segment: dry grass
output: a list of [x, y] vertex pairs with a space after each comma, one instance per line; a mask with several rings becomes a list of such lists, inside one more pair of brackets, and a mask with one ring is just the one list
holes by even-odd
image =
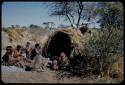
[[23, 33], [21, 29], [4, 29], [3, 31], [7, 33], [10, 39], [10, 41], [15, 41], [22, 37], [24, 37]]
[[[47, 50], [46, 49], [51, 39], [51, 37], [55, 35], [56, 33], [61, 32], [65, 33], [70, 37], [72, 46], [74, 46], [74, 54], [77, 55], [81, 53], [85, 53], [85, 51], [88, 51], [87, 53], [90, 53], [87, 55], [82, 55], [81, 57], [85, 58], [85, 59], [89, 58], [90, 55], [90, 59], [92, 57], [96, 58], [94, 57], [95, 53], [92, 53], [91, 45], [90, 47], [91, 48], [87, 47], [88, 49], [87, 49], [84, 47], [88, 41], [89, 41], [90, 37], [94, 39], [97, 39], [97, 34], [95, 38], [94, 35], [90, 35], [89, 33], [86, 33], [82, 35], [79, 31], [72, 29], [61, 29], [55, 30], [49, 34], [47, 34], [44, 36], [38, 36], [36, 37], [35, 35], [25, 31], [18, 29], [6, 29], [2, 31], [6, 32], [9, 36], [10, 40], [15, 42], [16, 43], [12, 44], [12, 46], [16, 46], [17, 44], [16, 40], [17, 41], [20, 38], [27, 38], [24, 40], [25, 42], [30, 40], [34, 42], [37, 42], [41, 44], [43, 48], [43, 50]], [[123, 56], [122, 57], [118, 55], [113, 55], [112, 57], [118, 56], [117, 61], [115, 58], [115, 62], [111, 63], [110, 66], [110, 70], [108, 67], [108, 70], [106, 69], [106, 73], [108, 71], [108, 73], [110, 74], [106, 75], [105, 72], [102, 72], [102, 77], [105, 78], [109, 77], [114, 78], [118, 78], [116, 79], [123, 80], [124, 78], [124, 73], [123, 69], [124, 65]], [[91, 68], [94, 69], [94, 65], [97, 65], [96, 61], [94, 62], [92, 61], [94, 60], [87, 62], [88, 63], [95, 63], [93, 64], [92, 64]], [[93, 30], [92, 33], [96, 33], [98, 34], [97, 32]], [[80, 61], [84, 64], [86, 62]], [[24, 42], [20, 42], [22, 43], [26, 44]], [[122, 34], [120, 33], [116, 32], [119, 34]], [[84, 48], [85, 50], [84, 52], [83, 50]], [[112, 38], [114, 39], [117, 37]], [[22, 39], [20, 40], [22, 41]], [[99, 46], [98, 44], [97, 46]], [[95, 46], [95, 43], [94, 44]], [[108, 66], [108, 63], [107, 64]]]
[[[49, 34], [48, 38], [45, 39], [47, 39], [45, 43], [44, 42], [44, 46], [43, 49], [46, 50], [48, 48], [49, 42], [50, 42], [52, 37], [56, 35], [58, 33], [64, 33], [68, 35], [71, 41], [71, 45], [73, 48], [73, 53], [74, 55], [78, 55], [82, 52], [81, 49], [83, 49], [85, 44], [86, 44], [91, 36], [90, 32], [89, 34], [88, 31], [84, 34], [82, 34], [79, 30], [73, 29], [67, 29], [63, 28], [65, 29], [57, 29], [53, 31]], [[47, 51], [43, 51], [45, 52]], [[93, 31], [92, 32], [93, 34]]]
[[114, 63], [113, 64], [111, 67], [110, 73], [110, 77], [115, 78], [119, 78], [117, 79], [123, 80], [124, 78], [124, 63], [123, 59], [124, 61], [123, 57], [118, 57], [117, 61]]
[[10, 29], [6, 31], [8, 34], [10, 38], [10, 41], [13, 41], [17, 39], [17, 32], [14, 30], [10, 30]]

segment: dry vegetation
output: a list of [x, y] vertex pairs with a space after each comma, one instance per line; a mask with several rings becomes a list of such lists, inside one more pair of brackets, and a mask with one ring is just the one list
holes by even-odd
[[[40, 43], [42, 46], [43, 42], [43, 38], [47, 36], [44, 34], [42, 36], [36, 32], [40, 32], [38, 31], [41, 29], [34, 31], [34, 29], [32, 33], [30, 29], [30, 31], [26, 29], [20, 29], [16, 28], [12, 29], [10, 28], [8, 29], [2, 29], [2, 49], [5, 49], [7, 45], [12, 45], [14, 47], [18, 44], [23, 45], [24, 46], [28, 40], [29, 41], [33, 43], [33, 44], [36, 43]], [[49, 31], [47, 31], [46, 30], [46, 35], [47, 33], [48, 32], [49, 34]]]
[[[58, 32], [63, 32], [69, 35], [70, 38], [72, 42], [72, 45], [78, 45], [79, 49], [82, 52], [78, 53], [77, 53], [77, 49], [75, 50], [76, 52], [74, 55], [73, 53], [73, 58], [71, 58], [70, 66], [71, 70], [68, 72], [71, 72], [70, 78], [69, 79], [73, 78], [75, 76], [79, 76], [80, 80], [79, 82], [85, 83], [86, 80], [82, 77], [85, 76], [98, 76], [94, 79], [99, 78], [99, 81], [95, 82], [96, 83], [97, 83], [102, 80], [115, 79], [117, 79], [115, 82], [118, 80], [118, 82], [122, 82], [124, 78], [123, 75], [124, 75], [123, 68], [124, 67], [123, 63], [124, 63], [123, 59], [123, 55], [121, 51], [123, 51], [123, 31], [118, 29], [107, 30], [96, 31], [93, 29], [91, 29], [92, 33], [90, 35], [89, 33], [81, 34], [80, 34], [78, 30], [77, 32], [70, 29], [67, 30], [63, 29], [63, 30], [61, 29], [53, 32], [48, 31], [47, 30], [45, 34], [40, 33], [39, 30], [37, 30], [39, 33], [35, 32], [34, 34], [32, 30], [30, 30], [30, 31], [22, 29], [3, 29], [2, 32], [2, 48], [4, 49], [8, 44], [14, 46], [14, 47], [18, 44], [20, 44], [24, 46], [27, 41], [31, 41], [33, 43], [39, 42], [42, 46], [42, 47], [47, 48], [46, 45], [46, 41], [49, 42], [49, 38], [50, 40], [52, 36]], [[65, 76], [68, 74], [64, 74], [65, 71], [59, 73], [60, 75], [58, 76], [62, 75], [61, 78], [65, 80]], [[4, 74], [4, 78], [6, 79], [7, 77], [5, 76], [8, 76]], [[86, 83], [94, 82], [94, 80], [93, 81], [89, 81]], [[112, 51], [118, 51], [113, 53], [112, 52]], [[37, 75], [39, 74], [34, 74], [34, 76]], [[37, 80], [33, 82], [35, 82], [38, 80], [36, 79]], [[7, 81], [9, 82], [8, 79]], [[22, 79], [21, 81], [23, 82]], [[48, 79], [47, 82], [49, 81]], [[55, 82], [57, 82], [56, 80]], [[66, 80], [65, 82], [67, 82]], [[111, 80], [110, 82], [112, 82]], [[7, 40], [8, 39], [10, 40]], [[113, 50], [114, 49], [116, 50]], [[121, 52], [118, 52], [119, 51]]]

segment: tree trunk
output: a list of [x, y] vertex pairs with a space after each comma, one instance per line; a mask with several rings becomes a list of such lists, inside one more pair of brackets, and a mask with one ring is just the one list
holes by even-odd
[[72, 28], [74, 29], [74, 27], [71, 20], [68, 15], [66, 15], [70, 23]]
[[83, 6], [82, 2], [77, 1], [79, 2], [77, 2], [78, 4], [80, 12], [79, 10], [78, 15], [77, 28], [78, 28], [81, 18], [82, 10], [83, 10]]

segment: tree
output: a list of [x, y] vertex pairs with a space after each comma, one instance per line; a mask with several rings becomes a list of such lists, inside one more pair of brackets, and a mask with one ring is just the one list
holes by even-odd
[[[111, 3], [99, 3], [99, 9], [97, 9], [97, 13], [100, 18], [99, 23], [101, 23], [101, 28], [103, 29], [99, 29], [98, 38], [97, 37], [92, 39], [88, 44], [88, 46], [86, 45], [87, 46], [85, 50], [84, 52], [84, 54], [86, 50], [87, 55], [86, 53], [85, 55], [91, 56], [95, 56], [98, 60], [97, 66], [98, 65], [100, 66], [96, 67], [101, 71], [99, 72], [104, 72], [104, 74], [102, 75], [108, 74], [109, 76], [109, 72], [112, 67], [112, 64], [117, 61], [120, 56], [123, 56], [123, 50], [124, 52], [123, 47], [124, 43], [123, 42], [124, 38], [123, 37], [123, 31], [124, 30], [118, 29], [123, 27], [123, 12], [122, 5], [120, 3], [112, 2], [113, 3], [109, 2]], [[91, 52], [91, 55], [90, 54]]]
[[49, 23], [47, 22], [43, 22], [43, 26], [44, 24], [46, 29], [47, 28], [49, 27]]
[[53, 29], [55, 25], [54, 22], [49, 22], [50, 26], [51, 27], [49, 27], [51, 31], [52, 27]]
[[16, 26], [16, 28], [20, 28], [20, 25], [16, 24], [15, 28]]
[[118, 2], [113, 2], [115, 3], [111, 2], [113, 3], [100, 3], [100, 7], [102, 8], [97, 9], [100, 16], [100, 18], [98, 22], [98, 23], [102, 23], [99, 25], [103, 28], [111, 28], [111, 27], [115, 28], [119, 28], [123, 27], [123, 21], [124, 23], [123, 16], [123, 8], [122, 4]]
[[13, 28], [15, 28], [15, 26], [13, 25], [10, 26]]
[[50, 16], [55, 16], [64, 17], [66, 21], [67, 20], [68, 20], [73, 28], [74, 28], [74, 25], [76, 25], [77, 29], [79, 27], [80, 23], [84, 21], [85, 20], [91, 21], [90, 20], [90, 19], [93, 14], [93, 13], [91, 12], [93, 8], [95, 11], [94, 6], [95, 8], [95, 3], [89, 3], [85, 2], [87, 3], [81, 1], [71, 2], [61, 1], [59, 2], [53, 2], [51, 5], [52, 10]]
[[43, 22], [43, 25], [45, 25], [45, 28], [49, 28], [51, 31], [52, 27], [53, 29], [55, 25], [54, 22]]
[[31, 28], [40, 28], [40, 26], [32, 24], [28, 27]]
[[60, 28], [64, 28], [66, 26], [63, 24], [61, 24], [57, 27]]

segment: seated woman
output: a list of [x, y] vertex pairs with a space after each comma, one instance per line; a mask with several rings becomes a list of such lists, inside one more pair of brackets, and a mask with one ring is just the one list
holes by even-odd
[[[35, 47], [34, 51], [33, 51], [30, 53], [34, 52], [36, 53], [31, 54], [32, 56], [31, 55], [32, 61], [30, 67], [27, 68], [33, 71], [44, 71], [45, 69], [45, 63], [43, 58], [41, 54], [42, 54], [42, 50], [40, 46], [38, 45], [40, 44], [36, 44]], [[25, 70], [26, 70], [26, 69], [25, 68]]]
[[24, 53], [26, 53], [26, 58], [29, 59], [30, 59], [30, 57], [32, 49], [30, 42], [27, 42], [25, 48], [23, 48]]
[[39, 53], [40, 55], [39, 51], [39, 47], [40, 47], [38, 43], [34, 45], [36, 46], [35, 47], [31, 52], [31, 54], [30, 59], [33, 60], [35, 56]]

